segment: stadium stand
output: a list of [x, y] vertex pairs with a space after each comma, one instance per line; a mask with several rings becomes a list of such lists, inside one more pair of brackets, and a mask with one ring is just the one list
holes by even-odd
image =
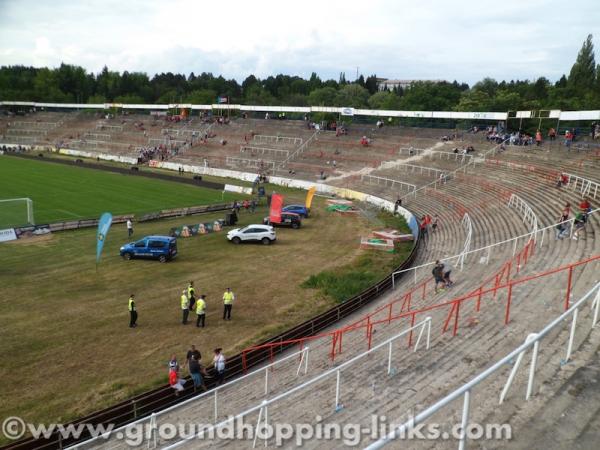
[[[399, 277], [393, 290], [320, 334], [297, 342], [273, 362], [219, 388], [188, 400], [138, 422], [155, 426], [165, 423], [218, 423], [239, 414], [253, 427], [268, 412], [268, 423], [314, 423], [317, 415], [326, 423], [370, 425], [373, 415], [388, 417], [388, 423], [402, 423], [452, 392], [523, 343], [529, 334], [543, 328], [592, 288], [597, 280], [600, 245], [596, 239], [600, 212], [591, 213], [580, 240], [568, 239], [556, 239], [555, 226], [567, 202], [575, 213], [582, 197], [588, 196], [597, 208], [600, 159], [595, 148], [569, 153], [559, 145], [530, 148], [488, 143], [483, 136], [460, 132], [456, 141], [440, 142], [440, 135], [452, 135], [455, 130], [377, 129], [366, 126], [350, 126], [347, 135], [335, 137], [331, 132], [308, 130], [302, 121], [233, 120], [228, 124], [171, 124], [168, 129], [157, 119], [143, 131], [137, 123], [149, 121], [147, 115], [108, 120], [74, 114], [56, 116], [46, 112], [43, 119], [56, 126], [33, 126], [24, 118], [3, 130], [4, 142], [47, 145], [58, 139], [68, 149], [73, 144], [89, 150], [137, 157], [139, 145], [183, 143], [191, 143], [184, 151], [170, 153], [169, 160], [177, 163], [255, 171], [261, 169], [312, 181], [326, 175], [332, 185], [348, 187], [392, 201], [398, 198], [418, 217], [438, 215], [440, 225], [434, 233], [430, 230], [407, 277]], [[586, 365], [600, 347], [599, 333], [579, 332], [571, 342], [569, 326], [551, 330], [539, 350], [533, 398], [525, 404], [515, 386], [500, 407], [497, 398], [513, 366], [505, 364], [484, 388], [472, 391], [469, 420], [480, 423], [510, 423], [514, 429], [512, 441], [486, 441], [486, 448], [521, 448], [541, 442], [590, 442], [598, 421], [593, 411], [583, 411], [575, 395], [565, 395], [569, 388], [588, 393], [590, 382], [581, 379], [597, 376], [598, 365]], [[431, 280], [431, 263], [443, 259], [453, 265], [454, 286], [436, 295]], [[162, 440], [152, 433], [138, 447], [202, 448], [215, 446], [215, 442]], [[462, 397], [426, 420], [451, 425], [461, 423]], [[126, 448], [126, 443], [111, 439], [82, 443], [77, 448]], [[562, 412], [576, 411], [581, 420], [568, 419], [564, 433], [541, 425], [563, 420]], [[457, 442], [411, 442], [411, 448], [454, 448]], [[209, 129], [215, 136], [194, 144], [190, 134]], [[521, 390], [527, 383], [527, 370], [522, 367], [514, 382]], [[453, 153], [453, 149], [469, 143], [477, 148], [474, 154]], [[581, 309], [579, 319], [590, 323], [595, 312], [588, 307]], [[569, 363], [560, 360], [568, 341], [572, 344]], [[222, 442], [218, 446], [247, 448], [248, 442]], [[564, 173], [569, 178], [566, 186], [556, 187], [557, 176]], [[303, 443], [308, 448], [320, 448], [323, 443], [315, 439]], [[359, 138], [366, 135], [372, 140], [368, 147], [361, 146]], [[248, 357], [269, 347], [246, 349]], [[365, 434], [359, 443], [366, 446], [374, 440]]]

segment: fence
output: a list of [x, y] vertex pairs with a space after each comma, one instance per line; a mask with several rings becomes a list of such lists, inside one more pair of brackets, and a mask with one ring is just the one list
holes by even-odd
[[537, 216], [528, 203], [523, 200], [522, 198], [515, 194], [512, 194], [508, 202], [508, 208], [512, 207], [518, 210], [522, 215], [522, 219], [524, 223], [529, 225], [532, 235], [531, 233], [530, 239], [537, 241], [538, 224], [538, 220]]
[[378, 176], [362, 174], [361, 177], [361, 181], [366, 182], [370, 184], [375, 184], [393, 188], [397, 186], [400, 192], [406, 190], [411, 193], [417, 189], [416, 185], [396, 180]]
[[[426, 343], [426, 349], [429, 349], [430, 343], [431, 319], [428, 317], [418, 323], [412, 325], [407, 329], [397, 334], [391, 338], [377, 345], [334, 368], [330, 369], [306, 382], [272, 398], [264, 401], [236, 415], [216, 424], [212, 428], [207, 428], [196, 435], [191, 436], [164, 448], [165, 450], [176, 448], [195, 438], [200, 438], [211, 429], [217, 429], [226, 425], [231, 422], [235, 422], [255, 412], [260, 412], [257, 428], [262, 420], [268, 424], [267, 408], [272, 405], [298, 392], [306, 390], [321, 381], [335, 377], [335, 395], [333, 401], [334, 410], [339, 410], [341, 406], [340, 400], [341, 384], [341, 372], [367, 356], [382, 348], [387, 348], [388, 352], [387, 374], [391, 374], [391, 368], [393, 353], [393, 344], [398, 340], [408, 334], [412, 335], [414, 330], [420, 330], [412, 352], [417, 351], [425, 330], [427, 332]], [[252, 446], [255, 447], [256, 443], [256, 437]]]
[[276, 157], [281, 157], [285, 158], [289, 157], [289, 151], [287, 150], [266, 148], [261, 147], [247, 146], [240, 146], [240, 153], [245, 154], [243, 153], [248, 153], [252, 156], [261, 155], [265, 155], [265, 154]]
[[103, 123], [99, 123], [96, 125], [96, 129], [100, 130], [104, 130], [116, 132], [122, 132], [123, 130], [123, 126], [112, 125], [108, 125]]
[[461, 434], [458, 446], [459, 450], [465, 450], [467, 438], [466, 431], [469, 419], [471, 404], [471, 393], [473, 388], [515, 361], [506, 383], [499, 397], [499, 404], [502, 404], [514, 380], [516, 373], [527, 350], [532, 349], [532, 357], [528, 375], [525, 399], [529, 400], [532, 396], [540, 343], [550, 332], [560, 327], [562, 323], [571, 318], [571, 324], [566, 352], [565, 361], [569, 361], [572, 351], [574, 338], [577, 327], [578, 315], [579, 311], [595, 294], [590, 306], [593, 315], [590, 331], [596, 326], [600, 307], [600, 283], [597, 283], [591, 290], [558, 317], [537, 333], [530, 334], [522, 345], [518, 347], [503, 358], [465, 384], [392, 431], [387, 436], [368, 446], [366, 450], [374, 450], [382, 448], [393, 440], [418, 424], [423, 422], [437, 412], [458, 399], [463, 398], [461, 425]]
[[436, 178], [440, 178], [440, 174], [443, 178], [446, 171], [441, 169], [434, 168], [423, 166], [408, 164], [400, 163], [396, 163], [393, 165], [383, 165], [378, 168], [383, 169], [391, 169], [404, 171], [406, 172], [424, 174], [428, 176], [432, 176]]
[[[242, 391], [249, 396], [253, 380], [259, 380], [260, 394], [266, 396], [270, 393], [270, 385], [276, 369], [286, 363], [291, 363], [296, 377], [307, 374], [309, 357], [309, 346], [268, 364], [261, 368], [246, 374], [222, 385], [216, 387], [210, 391], [205, 392], [181, 402], [175, 404], [150, 415], [137, 420], [112, 431], [112, 437], [116, 433], [145, 423], [155, 429], [162, 418], [173, 413], [181, 414], [181, 409], [192, 408], [197, 411], [198, 403], [207, 400], [211, 400], [212, 423], [216, 423], [224, 414], [220, 413], [223, 403], [224, 392], [240, 386]], [[111, 436], [104, 435], [86, 441], [68, 448], [77, 449], [87, 448], [95, 443], [107, 445]], [[155, 435], [150, 435], [147, 440], [153, 439], [155, 447], [157, 443]]]
[[595, 199], [597, 198], [599, 183], [583, 178], [573, 174], [565, 173], [568, 178], [567, 186], [571, 186], [572, 191], [579, 190], [583, 197], [591, 196]]
[[[403, 197], [403, 200], [411, 196], [416, 199], [418, 193], [432, 187], [435, 189], [437, 189], [438, 184], [443, 184], [447, 181], [445, 180], [454, 178], [456, 174], [461, 170], [465, 174], [469, 165], [474, 165], [477, 160], [473, 158], [470, 161], [456, 169], [447, 173], [444, 180], [436, 180], [432, 182], [419, 187], [419, 188], [414, 190]], [[507, 139], [487, 151], [478, 158], [484, 162], [488, 155], [492, 155], [496, 153], [497, 150], [507, 142]]]
[[311, 142], [316, 139], [319, 133], [319, 130], [317, 130], [305, 141], [291, 154], [283, 161], [279, 164], [278, 168], [284, 168], [286, 163], [288, 162], [300, 154], [307, 149]]
[[252, 140], [258, 142], [256, 143], [278, 144], [296, 146], [302, 145], [304, 139], [296, 137], [275, 136], [265, 135], [255, 135]]
[[226, 165], [232, 166], [256, 169], [270, 169], [275, 170], [276, 162], [271, 160], [257, 159], [251, 159], [235, 157], [228, 156], [226, 159]]
[[9, 135], [15, 135], [19, 136], [26, 135], [43, 136], [47, 135], [48, 130], [42, 129], [32, 129], [18, 128], [14, 128], [10, 129], [10, 128], [6, 130], [6, 134]]

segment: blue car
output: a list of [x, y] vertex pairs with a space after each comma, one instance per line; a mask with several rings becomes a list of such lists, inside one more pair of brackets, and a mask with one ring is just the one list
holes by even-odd
[[288, 212], [295, 213], [299, 215], [304, 218], [308, 218], [310, 210], [304, 206], [302, 205], [287, 205], [282, 208], [283, 213], [284, 212]]
[[120, 248], [120, 254], [124, 259], [129, 260], [133, 258], [138, 258], [157, 259], [161, 262], [166, 262], [174, 258], [177, 254], [177, 247], [176, 238], [167, 236], [147, 236], [137, 241], [126, 244]]

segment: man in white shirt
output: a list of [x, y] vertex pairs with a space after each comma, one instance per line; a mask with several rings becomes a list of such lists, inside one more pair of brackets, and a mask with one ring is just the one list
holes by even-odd
[[131, 220], [129, 219], [127, 219], [126, 225], [129, 237], [132, 236], [133, 232], [133, 225]]

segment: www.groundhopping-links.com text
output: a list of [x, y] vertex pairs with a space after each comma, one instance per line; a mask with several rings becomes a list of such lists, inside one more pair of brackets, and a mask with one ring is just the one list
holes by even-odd
[[[374, 441], [383, 437], [399, 426], [389, 422], [385, 416], [372, 415], [370, 424], [344, 423], [346, 424], [324, 422], [322, 416], [316, 416], [313, 423], [268, 423], [262, 422], [247, 423], [241, 418], [233, 418], [221, 425], [186, 423], [175, 424], [171, 423], [136, 423], [118, 429], [112, 424], [103, 425], [85, 424], [70, 425], [52, 424], [48, 425], [27, 423], [19, 417], [7, 417], [2, 424], [2, 433], [7, 439], [16, 440], [28, 435], [36, 439], [58, 437], [63, 440], [86, 438], [123, 441], [129, 446], [138, 446], [147, 441], [167, 443], [195, 439], [205, 441], [248, 440], [268, 441], [271, 446], [293, 445], [300, 446], [309, 441], [338, 441], [347, 446], [356, 446], [366, 439]], [[400, 440], [458, 440], [463, 432], [460, 424], [423, 423], [409, 427], [396, 437]], [[508, 424], [487, 424], [469, 423], [465, 431], [467, 440], [508, 440], [512, 438], [512, 427]]]

